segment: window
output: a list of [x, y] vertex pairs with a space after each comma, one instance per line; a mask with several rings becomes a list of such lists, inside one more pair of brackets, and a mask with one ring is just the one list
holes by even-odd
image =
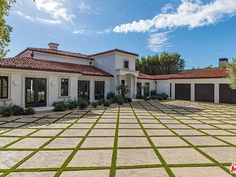
[[121, 80], [121, 85], [125, 85], [125, 80]]
[[144, 96], [150, 96], [150, 83], [145, 83], [144, 94]]
[[7, 99], [8, 97], [8, 77], [6, 76], [0, 76], [0, 99]]
[[124, 68], [129, 68], [129, 61], [124, 61]]
[[25, 78], [25, 106], [28, 107], [39, 107], [46, 106], [47, 104], [47, 79], [45, 78]]
[[90, 99], [90, 81], [86, 81], [80, 80], [78, 82], [78, 98], [82, 98], [88, 100]]
[[95, 81], [95, 100], [100, 100], [104, 99], [104, 95], [105, 89], [104, 84], [105, 86], [104, 81]]
[[61, 96], [69, 96], [69, 79], [67, 78], [61, 78]]
[[138, 96], [142, 95], [142, 83], [141, 82], [137, 82], [137, 95], [140, 95]]

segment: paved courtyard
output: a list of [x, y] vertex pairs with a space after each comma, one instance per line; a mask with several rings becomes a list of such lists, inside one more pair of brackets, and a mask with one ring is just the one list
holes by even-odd
[[115, 105], [106, 109], [102, 107], [95, 109], [81, 111], [77, 110], [72, 112], [54, 113], [44, 113], [38, 114], [33, 117], [20, 117], [0, 118], [0, 176], [18, 177], [51, 177], [55, 176], [70, 177], [166, 177], [171, 176], [182, 177], [227, 177], [232, 176], [229, 171], [231, 163], [236, 161], [236, 106], [178, 101], [170, 101], [164, 102], [150, 101], [148, 102], [137, 102], [120, 106]]

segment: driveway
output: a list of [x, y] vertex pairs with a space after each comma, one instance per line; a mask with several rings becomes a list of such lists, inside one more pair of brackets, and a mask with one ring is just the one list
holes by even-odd
[[21, 177], [49, 177], [53, 176], [72, 177], [164, 177], [172, 176], [181, 177], [227, 177], [232, 176], [229, 170], [232, 162], [236, 162], [236, 106], [228, 105], [218, 105], [214, 104], [179, 101], [168, 101], [164, 102], [150, 101], [148, 102], [135, 102], [120, 106], [114, 105], [106, 109], [102, 107], [89, 110], [58, 113], [44, 113], [38, 114], [33, 117], [18, 117], [0, 118], [0, 176]]

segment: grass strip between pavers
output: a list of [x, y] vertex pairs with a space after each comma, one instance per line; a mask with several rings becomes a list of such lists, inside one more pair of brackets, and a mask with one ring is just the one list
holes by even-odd
[[55, 177], [59, 177], [63, 171], [63, 168], [67, 167], [67, 166], [72, 159], [78, 151], [79, 149], [82, 145], [86, 139], [89, 135], [90, 133], [99, 121], [107, 109], [106, 107], [104, 110], [99, 116], [96, 121], [88, 131], [80, 142], [77, 146], [72, 152], [62, 165], [61, 167], [54, 176]]
[[[63, 129], [61, 129], [63, 130], [54, 136], [49, 140], [42, 145], [35, 151], [34, 151], [30, 154], [24, 158], [12, 167], [5, 172], [2, 176], [6, 176], [17, 169], [18, 167], [28, 160], [34, 155], [38, 152], [41, 151], [41, 150], [55, 139], [61, 135], [64, 131], [68, 129], [74, 124], [75, 124], [75, 122], [70, 124], [69, 125], [69, 126]], [[87, 111], [79, 117], [77, 121], [87, 114], [87, 113], [91, 111], [89, 110]]]
[[[154, 115], [148, 110], [147, 109], [143, 104], [139, 103], [139, 104], [155, 118], [164, 126], [178, 137], [188, 144], [197, 151], [204, 156], [209, 160], [216, 164], [218, 166], [223, 170], [228, 173], [228, 174], [232, 176], [236, 176], [236, 175], [230, 173], [229, 169], [228, 169], [215, 159], [207, 154], [187, 140], [183, 137], [181, 136], [173, 130], [167, 126], [167, 125], [163, 123]], [[180, 120], [179, 120], [173, 116], [169, 114], [166, 114], [170, 116], [174, 119], [180, 122], [180, 123], [184, 124], [186, 123], [184, 123]], [[148, 103], [150, 105], [154, 107], [162, 112], [163, 111], [151, 103], [149, 102], [145, 102]], [[158, 104], [160, 104], [159, 102]], [[193, 127], [192, 129], [194, 129]], [[199, 129], [198, 131], [200, 131]], [[211, 136], [210, 134], [209, 136]]]
[[114, 140], [113, 151], [112, 158], [111, 167], [109, 175], [109, 177], [115, 177], [116, 173], [116, 170], [117, 156], [118, 140], [119, 127], [120, 111], [120, 107], [118, 107], [118, 112], [117, 117], [116, 128]]
[[131, 104], [130, 103], [131, 110], [132, 108], [133, 113], [135, 116], [139, 124], [145, 135], [147, 139], [154, 151], [160, 161], [163, 165], [166, 171], [169, 176], [170, 177], [175, 177], [175, 176], [172, 171], [169, 167], [167, 163], [161, 155], [157, 148], [155, 146], [148, 134], [143, 126], [141, 122], [136, 114], [136, 113], [133, 108]]

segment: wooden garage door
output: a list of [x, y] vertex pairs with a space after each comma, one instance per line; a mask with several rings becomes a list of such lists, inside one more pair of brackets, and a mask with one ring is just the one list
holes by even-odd
[[175, 99], [178, 100], [191, 100], [191, 84], [175, 84]]
[[214, 84], [195, 84], [195, 100], [197, 101], [210, 102], [214, 102]]
[[220, 103], [225, 103], [236, 104], [236, 90], [232, 90], [229, 86], [228, 84], [220, 84], [220, 94], [219, 98], [220, 97], [219, 99]]

